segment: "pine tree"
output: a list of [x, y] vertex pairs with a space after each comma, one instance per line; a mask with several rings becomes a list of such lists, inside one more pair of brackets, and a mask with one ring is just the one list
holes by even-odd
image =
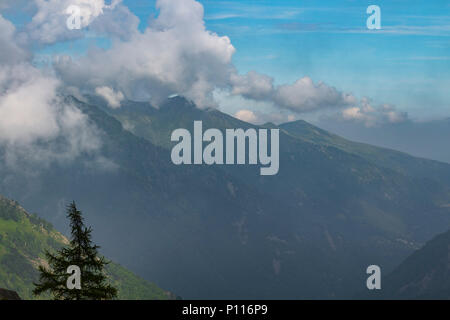
[[[117, 289], [107, 283], [107, 277], [104, 271], [105, 266], [109, 263], [104, 257], [100, 257], [98, 253], [99, 246], [93, 244], [91, 238], [92, 229], [84, 226], [82, 214], [76, 207], [75, 202], [72, 202], [67, 209], [67, 216], [70, 220], [71, 234], [71, 240], [69, 246], [60, 250], [55, 254], [46, 251], [46, 256], [49, 267], [39, 266], [40, 277], [39, 283], [35, 283], [34, 295], [40, 295], [46, 292], [50, 292], [56, 300], [100, 300], [113, 299], [117, 297]], [[67, 273], [67, 268], [72, 265], [78, 266], [81, 271], [81, 289], [69, 289], [67, 286], [67, 279], [71, 275]]]

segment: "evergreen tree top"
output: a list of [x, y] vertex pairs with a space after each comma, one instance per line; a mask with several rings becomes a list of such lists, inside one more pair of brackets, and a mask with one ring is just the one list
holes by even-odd
[[[117, 289], [108, 284], [107, 278], [104, 272], [104, 268], [109, 262], [99, 255], [98, 250], [100, 247], [92, 243], [92, 229], [89, 227], [85, 227], [82, 213], [77, 208], [75, 202], [73, 202], [67, 206], [67, 217], [70, 221], [71, 233], [71, 238], [69, 246], [61, 249], [55, 254], [46, 251], [47, 261], [50, 267], [49, 269], [42, 266], [39, 267], [40, 275], [40, 279], [39, 283], [35, 284], [34, 294], [39, 295], [50, 290], [55, 299], [88, 300], [97, 300], [112, 299], [117, 297]], [[68, 266], [78, 266], [81, 272], [81, 289], [69, 289], [67, 286], [67, 279], [71, 275], [67, 273]]]

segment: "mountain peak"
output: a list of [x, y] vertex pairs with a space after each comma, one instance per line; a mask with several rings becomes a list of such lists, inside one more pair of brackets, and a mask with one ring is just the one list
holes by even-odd
[[268, 123], [264, 123], [262, 126], [262, 127], [267, 128], [277, 128], [279, 127], [275, 124], [271, 122], [266, 122]]
[[189, 109], [196, 108], [196, 105], [191, 101], [182, 96], [177, 95], [175, 96], [168, 97], [168, 99], [164, 101], [161, 105], [162, 108], [174, 108], [172, 107], [181, 108], [187, 108]]

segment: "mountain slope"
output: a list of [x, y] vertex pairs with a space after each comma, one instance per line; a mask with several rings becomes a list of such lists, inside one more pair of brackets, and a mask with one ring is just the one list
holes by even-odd
[[[169, 99], [158, 109], [144, 103], [124, 102], [123, 108], [111, 110], [101, 101], [85, 103], [69, 97], [66, 102], [72, 103], [85, 113], [102, 134], [101, 156], [114, 165], [106, 168], [93, 164], [87, 156], [73, 163], [53, 165], [51, 169], [39, 168], [39, 175], [33, 178], [14, 175], [0, 167], [0, 192], [19, 200], [27, 207], [36, 209], [47, 219], [63, 230], [65, 223], [61, 205], [73, 199], [84, 209], [87, 223], [95, 228], [96, 242], [102, 246], [106, 255], [142, 276], [186, 298], [300, 298], [342, 298], [351, 296], [365, 287], [366, 267], [374, 262], [388, 272], [425, 241], [450, 226], [450, 191], [445, 179], [434, 179], [428, 171], [445, 178], [450, 172], [450, 166], [424, 162], [422, 176], [408, 166], [402, 170], [403, 157], [395, 158], [395, 166], [381, 165], [357, 151], [352, 152], [320, 141], [309, 141], [282, 129], [280, 135], [280, 173], [275, 176], [260, 176], [257, 166], [174, 166], [170, 159], [170, 133], [179, 127], [192, 130], [193, 120], [203, 120], [204, 128], [259, 128], [214, 110], [200, 110], [182, 98]], [[415, 166], [423, 160], [410, 157]]]
[[[304, 238], [310, 247], [322, 253], [327, 258], [315, 264], [330, 264], [336, 259], [335, 264], [358, 276], [345, 280], [351, 282], [357, 277], [362, 282], [363, 260], [368, 263], [375, 258], [383, 262], [388, 270], [424, 241], [442, 228], [449, 225], [449, 212], [448, 208], [450, 166], [434, 161], [412, 157], [403, 153], [348, 141], [304, 122], [280, 125], [281, 160], [279, 176], [260, 178], [255, 169], [249, 168], [224, 167], [220, 169], [264, 193], [274, 195], [280, 202], [290, 207], [280, 218], [293, 225], [289, 232], [286, 228], [274, 237], [286, 244], [284, 250], [295, 253], [301, 250], [294, 244], [297, 240], [286, 240], [295, 228], [294, 238]], [[124, 127], [156, 145], [169, 149], [174, 144], [169, 141], [170, 133], [176, 128], [187, 128], [191, 130], [193, 121], [202, 119], [204, 128], [249, 128], [254, 126], [231, 117], [215, 110], [200, 110], [178, 96], [169, 100], [158, 109], [144, 103], [126, 102], [122, 108], [113, 110], [103, 106], [103, 109], [121, 121]], [[354, 260], [356, 255], [360, 260], [358, 268], [353, 269], [341, 262], [343, 256], [350, 261]], [[291, 258], [278, 255], [274, 263], [285, 260], [295, 265]], [[343, 282], [342, 277], [331, 281]], [[361, 250], [371, 250], [371, 253], [362, 253]]]
[[414, 157], [405, 153], [385, 148], [377, 147], [368, 144], [353, 142], [314, 126], [302, 120], [292, 122], [283, 124], [278, 127], [291, 135], [302, 140], [323, 145], [335, 147], [346, 152], [357, 155], [377, 165], [392, 169], [402, 173], [424, 178], [431, 178], [444, 183], [450, 184], [450, 174], [448, 170], [448, 164], [436, 161]]
[[410, 299], [441, 299], [450, 300], [450, 230], [445, 233], [438, 235], [428, 242], [420, 249], [416, 251], [397, 267], [391, 274], [387, 276], [383, 282], [381, 294], [381, 298]]
[[[254, 126], [224, 114], [214, 109], [203, 111], [198, 109], [193, 105], [184, 101], [183, 98], [178, 97], [170, 99], [159, 109], [153, 108], [148, 103], [126, 101], [121, 109], [111, 109], [105, 106], [100, 98], [89, 97], [99, 106], [119, 120], [126, 129], [137, 135], [145, 138], [156, 145], [168, 148], [173, 145], [168, 138], [173, 130], [192, 126], [193, 120], [202, 120], [206, 128], [215, 127], [220, 129], [231, 128], [249, 128]], [[272, 124], [266, 124], [261, 127], [278, 128], [290, 136], [301, 141], [324, 147], [332, 147], [357, 156], [376, 165], [391, 169], [407, 175], [411, 175], [422, 178], [430, 178], [450, 185], [450, 172], [448, 164], [436, 161], [414, 157], [402, 152], [351, 141], [321, 129], [302, 120], [286, 123], [277, 126]]]
[[[259, 216], [255, 228], [261, 231], [268, 226], [280, 224], [275, 217], [266, 213], [285, 207], [268, 198], [214, 168], [178, 167], [170, 162], [170, 153], [123, 129], [120, 123], [96, 107], [68, 97], [68, 101], [90, 116], [90, 120], [102, 131], [102, 156], [115, 164], [113, 169], [84, 165], [91, 159], [81, 159], [68, 165], [54, 164], [51, 169], [40, 168], [38, 177], [22, 176], [17, 172], [12, 180], [6, 179], [10, 174], [7, 168], [0, 168], [0, 175], [9, 183], [0, 185], [1, 190], [9, 196], [18, 199], [28, 207], [37, 208], [42, 216], [51, 221], [62, 231], [66, 226], [61, 204], [75, 198], [85, 214], [86, 223], [95, 228], [95, 241], [103, 247], [105, 255], [149, 280], [156, 279], [157, 283], [184, 297], [202, 297], [207, 292], [215, 291], [217, 295], [226, 288], [227, 295], [232, 296], [242, 294], [239, 286], [228, 286], [228, 277], [218, 278], [218, 274], [239, 270], [231, 261], [227, 262], [232, 251], [235, 258], [246, 260], [245, 266], [248, 271], [254, 270], [260, 253], [247, 246], [235, 251], [245, 239], [245, 229], [238, 233], [238, 223], [243, 219], [242, 215]], [[227, 253], [220, 259], [215, 259], [220, 252]], [[236, 277], [246, 277], [244, 272]], [[254, 292], [259, 292], [255, 285]]]
[[439, 119], [426, 121], [417, 121], [411, 120], [398, 123], [387, 123], [377, 126], [367, 127], [364, 123], [350, 122], [341, 123], [343, 122], [323, 119], [319, 122], [319, 126], [336, 133], [351, 140], [355, 140], [396, 150], [400, 150], [418, 157], [423, 157], [445, 162], [450, 163], [450, 151], [447, 147], [450, 133], [450, 118]]
[[[68, 239], [58, 232], [46, 221], [28, 213], [15, 202], [0, 196], [0, 287], [7, 288], [17, 291], [22, 299], [32, 299], [33, 282], [38, 282], [37, 266], [45, 263], [44, 250], [56, 250], [68, 244]], [[153, 284], [149, 283], [117, 264], [111, 263], [106, 269], [112, 284], [118, 288], [119, 294], [119, 299], [169, 299], [170, 295]]]
[[[379, 206], [380, 202], [392, 207], [391, 211], [405, 210], [405, 206], [412, 211], [441, 211], [445, 214], [449, 212], [447, 208], [450, 197], [450, 165], [440, 162], [412, 157], [404, 153], [349, 141], [302, 121], [297, 121], [280, 125], [281, 135], [280, 173], [275, 177], [262, 178], [258, 176], [255, 168], [240, 168], [225, 166], [221, 168], [236, 178], [240, 178], [263, 192], [276, 193], [287, 202], [299, 197], [298, 192], [305, 193], [310, 189], [308, 197], [318, 196], [315, 202], [320, 202], [319, 206], [329, 203], [333, 206], [339, 201], [349, 196], [348, 191], [354, 189], [359, 198], [370, 202], [369, 206]], [[122, 122], [123, 126], [135, 134], [144, 138], [156, 145], [169, 149], [174, 145], [169, 138], [172, 131], [178, 128], [187, 128], [191, 130], [193, 121], [202, 119], [204, 130], [211, 127], [223, 130], [227, 128], [245, 128], [256, 127], [215, 110], [200, 110], [182, 98], [169, 99], [159, 110], [144, 103], [126, 102], [122, 108], [113, 110], [105, 107], [106, 111]], [[426, 241], [433, 233], [421, 235], [421, 241]], [[414, 194], [411, 205], [402, 200], [410, 198]], [[347, 184], [338, 187], [336, 182]], [[406, 219], [415, 218], [411, 213]], [[381, 197], [375, 200], [376, 193]]]

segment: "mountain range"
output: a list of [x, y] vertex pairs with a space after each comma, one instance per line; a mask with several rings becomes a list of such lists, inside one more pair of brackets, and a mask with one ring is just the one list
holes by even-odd
[[[111, 109], [100, 98], [86, 97], [82, 100], [67, 96], [65, 100], [80, 109], [101, 134], [101, 158], [108, 160], [97, 164], [87, 155], [68, 164], [56, 163], [41, 169], [35, 176], [9, 172], [7, 168], [0, 168], [0, 193], [17, 200], [26, 208], [33, 209], [63, 232], [67, 232], [63, 211], [65, 203], [74, 199], [86, 214], [86, 222], [95, 229], [95, 239], [103, 248], [105, 255], [146, 279], [186, 299], [211, 298], [257, 299], [348, 298], [365, 289], [366, 267], [375, 263], [389, 274], [409, 255], [438, 233], [446, 231], [450, 225], [450, 164], [413, 157], [404, 153], [349, 141], [302, 121], [276, 125], [257, 126], [241, 121], [214, 109], [200, 109], [182, 97], [170, 98], [157, 108], [143, 102], [123, 101], [121, 108]], [[255, 166], [175, 166], [170, 162], [171, 132], [178, 128], [192, 129], [194, 120], [202, 120], [204, 129], [251, 128], [280, 128], [280, 172], [275, 176], [261, 176]]]
[[450, 151], [447, 147], [448, 143], [448, 137], [450, 133], [450, 117], [437, 120], [421, 121], [408, 120], [397, 123], [387, 123], [371, 126], [359, 123], [336, 121], [336, 119], [322, 119], [316, 123], [318, 126], [352, 140], [358, 141], [402, 151], [420, 157], [424, 157], [444, 162], [450, 163]]

